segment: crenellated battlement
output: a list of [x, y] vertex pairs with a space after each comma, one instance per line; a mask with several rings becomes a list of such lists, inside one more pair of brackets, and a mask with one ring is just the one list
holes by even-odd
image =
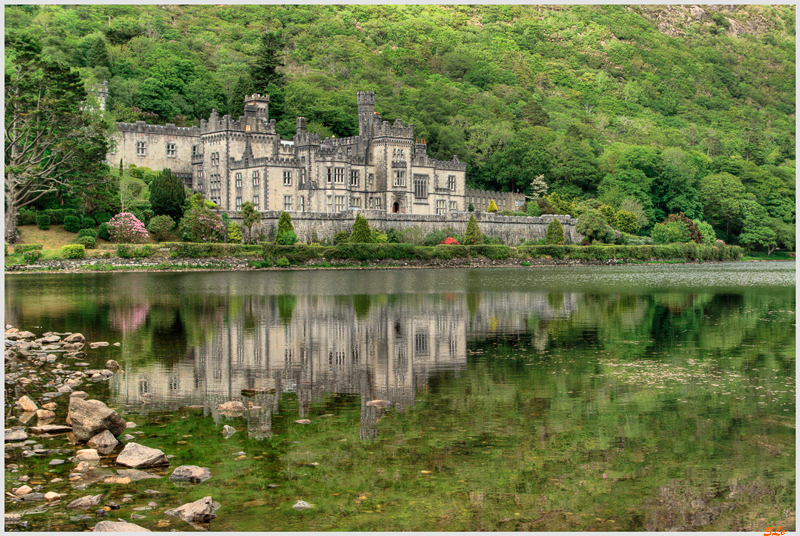
[[466, 170], [466, 163], [460, 162], [456, 156], [454, 156], [452, 161], [448, 161], [430, 160], [430, 164], [437, 170], [464, 171]]
[[200, 136], [200, 129], [197, 127], [178, 127], [171, 123], [164, 125], [152, 125], [148, 124], [144, 121], [138, 121], [135, 123], [116, 123], [118, 131], [123, 132], [176, 136], [195, 137]]
[[388, 137], [408, 138], [408, 144], [411, 145], [413, 138], [413, 124], [406, 127], [400, 119], [396, 119], [391, 125], [388, 121], [382, 121], [378, 124], [373, 125], [373, 138]]

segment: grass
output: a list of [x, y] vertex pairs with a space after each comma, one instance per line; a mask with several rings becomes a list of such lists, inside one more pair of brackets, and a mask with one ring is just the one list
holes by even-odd
[[751, 251], [750, 253], [746, 253], [740, 260], [747, 261], [782, 261], [795, 260], [795, 253], [793, 252], [782, 250], [775, 250], [769, 256], [764, 252]]

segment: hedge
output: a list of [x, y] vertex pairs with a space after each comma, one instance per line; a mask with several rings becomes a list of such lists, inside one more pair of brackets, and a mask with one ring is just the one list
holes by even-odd
[[174, 248], [178, 257], [198, 258], [201, 257], [214, 257], [233, 256], [240, 255], [243, 251], [243, 244], [207, 243], [193, 243], [180, 243]]
[[85, 257], [85, 249], [84, 245], [80, 244], [69, 244], [71, 245], [66, 245], [61, 248], [61, 252], [65, 259], [81, 259]]
[[41, 213], [36, 216], [36, 224], [39, 229], [44, 230], [50, 230], [51, 219], [50, 215], [46, 214], [41, 214]]
[[682, 259], [695, 261], [714, 260], [734, 260], [740, 258], [743, 253], [742, 248], [735, 246], [708, 246], [690, 242], [664, 245], [652, 245], [622, 246], [616, 245], [602, 246], [598, 245], [588, 246], [569, 245], [565, 246], [522, 246], [517, 249], [528, 258], [542, 258], [547, 257], [558, 259], [593, 260], [603, 261], [612, 259], [625, 260], [653, 260]]
[[123, 244], [117, 244], [117, 253], [120, 258], [143, 258], [150, 257], [155, 251], [155, 246], [148, 244], [141, 245]]
[[28, 251], [41, 250], [43, 249], [43, 244], [18, 244], [14, 246], [14, 250], [15, 254], [23, 253]]

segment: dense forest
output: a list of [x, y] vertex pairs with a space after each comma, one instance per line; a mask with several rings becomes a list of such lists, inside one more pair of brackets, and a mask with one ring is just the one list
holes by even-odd
[[283, 138], [293, 137], [296, 116], [307, 117], [309, 131], [335, 137], [357, 135], [356, 90], [375, 90], [377, 109], [385, 119], [413, 123], [416, 137], [426, 139], [430, 156], [467, 162], [467, 186], [528, 193], [535, 178], [543, 175], [548, 193], [557, 192], [572, 213], [604, 205], [637, 213], [642, 233], [649, 234], [654, 225], [677, 213], [712, 224], [719, 238], [735, 243], [747, 228], [771, 229], [782, 246], [794, 249], [795, 201], [795, 10], [794, 5], [714, 6], [531, 6], [527, 5], [249, 6], [84, 5], [80, 6], [6, 6], [6, 32], [27, 31], [40, 36], [42, 60], [79, 72], [87, 89], [106, 79], [109, 83], [108, 111], [114, 120], [195, 125], [213, 109], [239, 117], [243, 95], [256, 91], [270, 93], [271, 113]]

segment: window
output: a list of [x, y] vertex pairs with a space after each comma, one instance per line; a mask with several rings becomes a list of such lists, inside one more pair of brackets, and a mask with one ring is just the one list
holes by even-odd
[[300, 171], [300, 181], [301, 185], [305, 183], [306, 168], [301, 168]]
[[334, 171], [334, 183], [343, 184], [344, 182], [345, 169], [343, 168], [335, 168]]
[[350, 175], [350, 186], [353, 187], [358, 187], [359, 183], [359, 171], [357, 170], [351, 170]]
[[448, 176], [448, 187], [451, 191], [455, 191], [456, 187], [456, 177], [452, 175]]
[[444, 214], [445, 210], [445, 201], [443, 200], [437, 200], [436, 210], [436, 214]]
[[405, 170], [395, 170], [394, 174], [393, 187], [405, 187]]
[[347, 149], [347, 156], [351, 156], [352, 154], [352, 149], [353, 148], [349, 147]]
[[147, 142], [142, 141], [138, 141], [137, 143], [136, 141], [136, 155], [139, 156], [146, 156], [147, 152]]
[[210, 162], [212, 166], [216, 166], [219, 165], [219, 152], [215, 152], [210, 154]]
[[292, 182], [292, 172], [290, 171], [284, 171], [283, 174], [283, 185], [286, 186], [291, 186]]
[[241, 188], [242, 186], [242, 173], [236, 173], [235, 176], [235, 187], [237, 188]]
[[252, 203], [256, 211], [257, 210], [258, 212], [259, 208], [259, 197], [260, 196], [257, 195], [253, 196], [253, 200]]
[[221, 176], [218, 174], [211, 174], [210, 177], [210, 191], [209, 193], [211, 201], [218, 204], [221, 204]]
[[457, 202], [455, 201], [450, 201], [449, 204], [449, 211], [452, 212], [456, 212], [457, 210]]
[[197, 145], [193, 145], [192, 148], [192, 156], [193, 156], [197, 155], [197, 151], [198, 147]]
[[304, 196], [300, 196], [299, 199], [299, 205], [298, 207], [300, 212], [304, 212], [305, 210]]
[[260, 184], [260, 172], [258, 171], [253, 171], [252, 174], [252, 182], [253, 186], [259, 186]]
[[327, 211], [328, 213], [332, 212], [332, 195], [327, 195]]
[[292, 206], [293, 202], [292, 196], [290, 195], [284, 195], [283, 200], [284, 211], [291, 211], [293, 210]]
[[331, 183], [332, 181], [332, 170], [329, 166], [329, 168], [327, 168], [327, 183]]
[[379, 197], [370, 197], [369, 200], [369, 209], [374, 210], [380, 210], [381, 208], [381, 201]]
[[420, 199], [427, 198], [427, 177], [423, 176], [414, 176], [414, 194], [415, 198]]
[[305, 156], [301, 156], [301, 163], [305, 163]]
[[338, 195], [336, 196], [335, 197], [335, 210], [336, 212], [340, 212], [344, 210], [345, 208], [345, 196], [343, 195]]
[[235, 199], [235, 207], [236, 211], [240, 211], [242, 203], [242, 198], [241, 196], [237, 196]]
[[353, 207], [360, 208], [361, 206], [361, 201], [360, 197], [351, 197], [350, 200], [350, 206]]
[[177, 147], [175, 143], [167, 143], [166, 148], [166, 156], [172, 158], [178, 157], [177, 156]]

